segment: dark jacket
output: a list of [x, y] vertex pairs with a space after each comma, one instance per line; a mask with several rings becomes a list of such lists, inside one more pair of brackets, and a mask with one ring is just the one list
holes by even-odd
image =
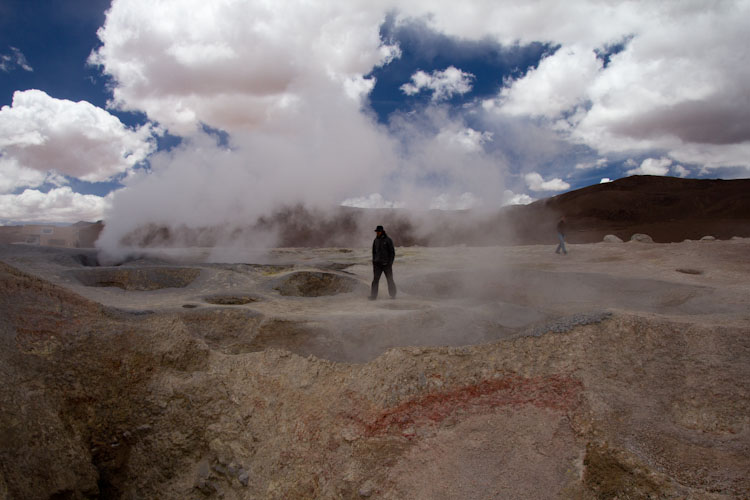
[[383, 233], [374, 239], [372, 250], [372, 259], [373, 263], [391, 265], [393, 264], [395, 257], [395, 249], [392, 240], [388, 237], [386, 233]]
[[566, 226], [565, 221], [561, 220], [560, 220], [557, 225], [557, 232], [562, 235], [564, 236], [566, 233]]

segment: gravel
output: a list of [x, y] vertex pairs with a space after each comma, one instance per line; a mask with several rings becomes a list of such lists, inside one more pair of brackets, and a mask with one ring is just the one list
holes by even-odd
[[600, 311], [599, 312], [579, 313], [559, 318], [553, 321], [534, 326], [521, 332], [518, 336], [535, 337], [540, 337], [549, 333], [565, 333], [570, 331], [579, 326], [583, 326], [587, 325], [600, 323], [608, 319], [612, 316], [612, 312]]

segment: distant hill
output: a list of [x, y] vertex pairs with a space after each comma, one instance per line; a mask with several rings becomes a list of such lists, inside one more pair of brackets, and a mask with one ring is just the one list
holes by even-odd
[[428, 211], [408, 212], [403, 209], [363, 209], [340, 207], [328, 211], [312, 210], [302, 206], [291, 206], [259, 219], [252, 226], [224, 228], [198, 228], [155, 226], [142, 227], [126, 236], [122, 241], [129, 246], [153, 247], [166, 246], [209, 246], [230, 240], [251, 242], [259, 229], [272, 231], [278, 235], [277, 245], [288, 247], [347, 247], [368, 245], [372, 241], [374, 227], [382, 223], [398, 246], [497, 245], [555, 244], [555, 227], [560, 215], [565, 214], [568, 222], [568, 241], [572, 243], [600, 242], [606, 234], [614, 234], [627, 242], [634, 233], [647, 233], [657, 242], [677, 242], [709, 235], [726, 240], [733, 236], [750, 237], [750, 179], [730, 180], [701, 180], [654, 176], [632, 176], [609, 183], [591, 186], [525, 205], [509, 206], [493, 213]]
[[750, 179], [726, 180], [704, 180], [654, 176], [631, 176], [613, 182], [591, 186], [533, 203], [525, 208], [532, 215], [565, 213], [571, 229], [571, 241], [589, 242], [600, 241], [605, 234], [614, 234], [627, 241], [633, 233], [647, 233], [657, 242], [676, 242], [710, 235], [720, 239], [728, 239], [734, 236], [750, 237]]
[[0, 226], [0, 244], [7, 244], [20, 243], [47, 246], [53, 246], [77, 248], [92, 248], [103, 228], [103, 221], [93, 222], [80, 221], [74, 224], [62, 224], [58, 223], [50, 224], [41, 223], [27, 224], [17, 224], [5, 226]]
[[[572, 243], [587, 243], [600, 242], [606, 234], [614, 234], [627, 242], [634, 233], [648, 233], [657, 243], [678, 242], [710, 235], [720, 239], [728, 239], [733, 236], [750, 237], [750, 179], [728, 180], [702, 180], [655, 176], [631, 176], [609, 183], [594, 185], [524, 205], [508, 206], [491, 215], [480, 215], [469, 212], [437, 212], [408, 218], [414, 222], [404, 228], [412, 230], [400, 237], [418, 244], [445, 245], [487, 245], [552, 244], [556, 242], [555, 228], [560, 216], [565, 214], [568, 228], [568, 240]], [[404, 226], [403, 222], [394, 214], [395, 227]], [[384, 224], [389, 224], [388, 216], [383, 214]], [[391, 231], [396, 239], [399, 233]]]

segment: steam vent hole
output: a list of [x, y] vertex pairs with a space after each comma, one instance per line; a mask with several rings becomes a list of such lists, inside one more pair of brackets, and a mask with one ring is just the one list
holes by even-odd
[[281, 282], [276, 287], [280, 294], [284, 296], [314, 297], [334, 295], [352, 291], [359, 282], [352, 278], [331, 273], [300, 271], [291, 274], [281, 280]]
[[95, 268], [75, 271], [74, 276], [83, 285], [93, 287], [115, 287], [131, 291], [151, 291], [166, 288], [184, 288], [193, 282], [200, 273], [200, 269], [188, 268], [174, 268], [155, 267], [151, 268]]

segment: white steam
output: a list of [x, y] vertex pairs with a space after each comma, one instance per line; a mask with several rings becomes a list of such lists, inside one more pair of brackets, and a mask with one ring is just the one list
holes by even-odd
[[[104, 210], [110, 199], [81, 197], [62, 189], [66, 176], [94, 182], [125, 178], [125, 187], [113, 195], [100, 245], [114, 252], [129, 233], [148, 225], [176, 228], [222, 227], [231, 235], [281, 207], [301, 203], [313, 208], [335, 207], [342, 203], [417, 208], [492, 208], [531, 200], [523, 191], [546, 194], [570, 188], [572, 177], [606, 165], [606, 154], [650, 158], [621, 172], [687, 175], [726, 166], [748, 173], [750, 153], [749, 103], [750, 71], [747, 63], [749, 0], [702, 3], [636, 1], [607, 3], [582, 0], [525, 4], [520, 2], [352, 0], [267, 2], [218, 0], [114, 0], [99, 34], [102, 44], [90, 57], [113, 82], [113, 108], [143, 112], [155, 126], [127, 130], [112, 114], [88, 104], [58, 100], [39, 91], [18, 92], [18, 100], [0, 112], [0, 191], [6, 214], [27, 214], [36, 207], [59, 207], [63, 199], [87, 214]], [[401, 49], [379, 36], [388, 12], [402, 28], [415, 20], [443, 36], [519, 47], [531, 42], [549, 43], [550, 51], [534, 68], [512, 74], [492, 98], [451, 109], [447, 99], [470, 91], [478, 79], [465, 68], [451, 66], [431, 72], [418, 72], [399, 83], [406, 94], [433, 92], [428, 107], [392, 116], [387, 128], [373, 117], [366, 99], [377, 83], [367, 74], [401, 56]], [[184, 139], [181, 147], [154, 154], [153, 132], [162, 128]], [[598, 153], [596, 164], [560, 160], [582, 143]], [[228, 138], [224, 142], [203, 130], [221, 130]], [[150, 171], [135, 168], [144, 158], [150, 160]], [[58, 186], [47, 193], [33, 189], [45, 184]]]

